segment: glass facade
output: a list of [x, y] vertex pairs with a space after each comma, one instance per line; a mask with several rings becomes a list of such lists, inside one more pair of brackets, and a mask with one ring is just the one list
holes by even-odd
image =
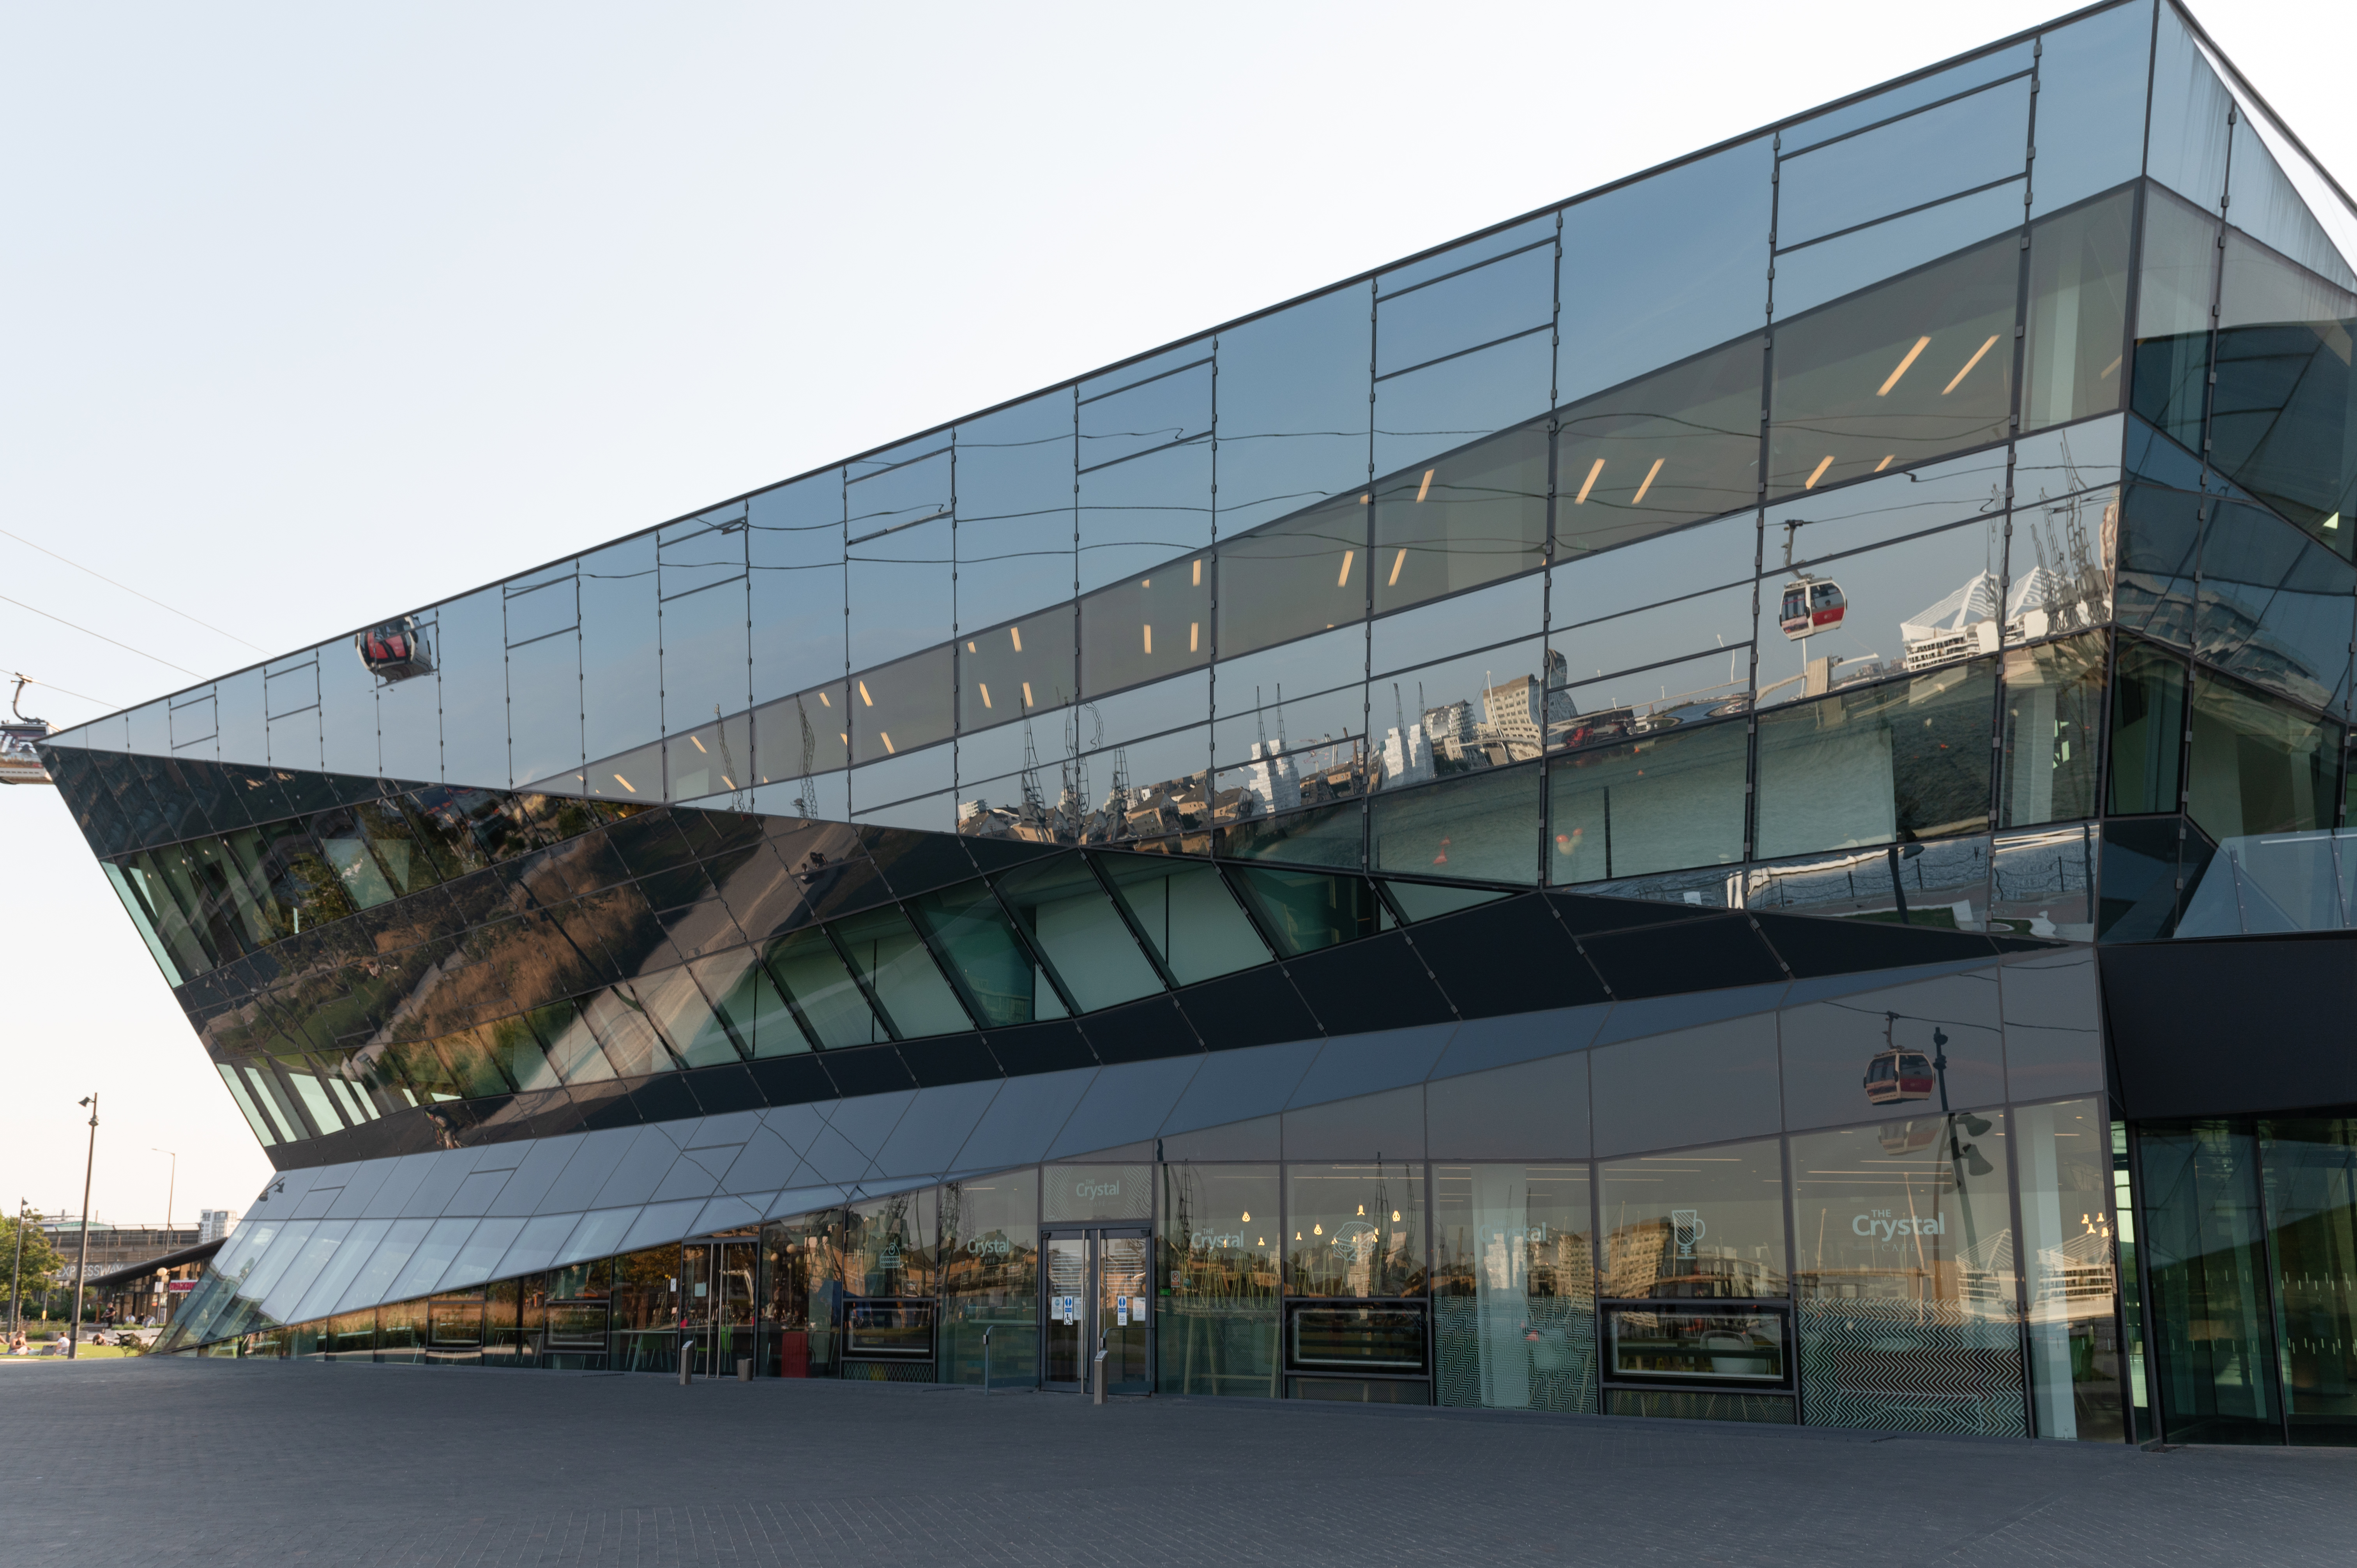
[[2168, 0], [2124, 0], [1113, 368], [69, 733], [43, 753], [125, 910], [292, 1195], [217, 1262], [187, 1348], [457, 1363], [720, 1372], [1077, 1387], [1094, 1331], [1122, 1390], [1656, 1414], [2101, 1440], [2346, 1441], [2348, 1071], [2310, 1053], [2217, 1061], [2218, 1025], [2148, 1000], [2235, 954], [2293, 1042], [2332, 1028], [2330, 955], [2356, 931], [2355, 210]]

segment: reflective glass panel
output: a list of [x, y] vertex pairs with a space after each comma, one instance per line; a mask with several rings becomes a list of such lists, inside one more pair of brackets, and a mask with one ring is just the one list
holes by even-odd
[[1368, 478], [1371, 299], [1363, 285], [1302, 302], [1226, 330], [1218, 338], [1218, 532], [1224, 538], [1364, 485]]
[[1424, 1294], [1429, 1283], [1426, 1240], [1423, 1167], [1418, 1165], [1369, 1163], [1329, 1165], [1296, 1164], [1286, 1166], [1286, 1223], [1293, 1233], [1285, 1247], [1288, 1294], [1316, 1297], [1401, 1297]]
[[969, 1028], [973, 1026], [907, 916], [894, 906], [845, 918], [834, 924], [834, 935], [857, 967], [863, 979], [902, 1037], [910, 1038]]
[[1437, 877], [1523, 883], [1537, 881], [1544, 802], [1541, 771], [1536, 766], [1492, 769], [1414, 789], [1386, 790], [1371, 804], [1370, 863], [1373, 870]]
[[1439, 1404], [1585, 1412], [1594, 1410], [1596, 1276], [1589, 1169], [1582, 1165], [1438, 1165], [1434, 1168], [1435, 1331]]
[[1297, 638], [1365, 618], [1368, 594], [1369, 508], [1354, 496], [1297, 519], [1275, 524], [1225, 542], [1220, 548], [1219, 649], [1222, 659], [1232, 658]]
[[1770, 493], [1778, 496], [1927, 460], [1951, 451], [2003, 439], [2007, 433], [2013, 371], [2012, 347], [2019, 254], [2018, 243], [2007, 238], [1782, 324], [1774, 333]]
[[1763, 857], [1980, 831], [1989, 822], [1996, 661], [1981, 660], [1832, 695], [1762, 715], [1759, 723], [1756, 854]]
[[[1078, 491], [1079, 583], [1083, 593], [1144, 572], [1175, 554], [1205, 548], [1211, 542], [1213, 450], [1210, 437], [1211, 378], [1208, 343], [1200, 351], [1202, 362], [1093, 396], [1084, 387], [1078, 413], [1080, 437]], [[1118, 383], [1123, 371], [1105, 379]]]
[[2357, 534], [2357, 352], [2352, 352], [2352, 334], [2357, 334], [2357, 292], [2311, 273], [2231, 229], [2224, 250], [2213, 410], [2210, 431], [2212, 463], [2345, 559]]
[[1138, 950], [1129, 929], [1089, 865], [1077, 855], [1034, 864], [997, 878], [996, 888], [1035, 947], [1055, 969], [1077, 1006], [1085, 1012], [1116, 1004], [1163, 990], [1162, 982], [1150, 961]]
[[1279, 1271], [1283, 1237], [1279, 1229], [1278, 1171], [1275, 1165], [1165, 1165], [1159, 1269], [1163, 1287], [1157, 1325], [1162, 1391], [1270, 1397], [1278, 1393], [1277, 1369]]
[[845, 658], [843, 499], [840, 472], [832, 471], [757, 494], [748, 503], [748, 549], [752, 699], [762, 703], [841, 674]]
[[2341, 741], [2341, 726], [2325, 723], [2231, 681], [2199, 672], [2194, 683], [2186, 806], [2194, 822], [2218, 841], [2249, 834], [2300, 832], [2331, 825], [2335, 809], [2333, 794]]
[[946, 645], [887, 666], [861, 672], [851, 683], [852, 742], [855, 757], [864, 762], [899, 755], [949, 737], [954, 727], [954, 672], [951, 649]]
[[1550, 813], [1547, 880], [1559, 885], [1593, 882], [1693, 866], [1732, 864], [1744, 858], [1744, 788], [1749, 741], [1743, 724], [1723, 724], [1663, 733], [1559, 757], [1549, 765]]
[[2096, 788], [2104, 677], [2104, 639], [2096, 636], [2046, 643], [2029, 649], [2007, 650], [2004, 661], [2003, 800], [1999, 825], [2014, 827], [2093, 816], [2099, 812]]
[[[1780, 244], [1792, 245], [1966, 190], [2020, 175], [2025, 167], [2029, 126], [2030, 82], [2026, 74], [1879, 125], [1786, 155], [1780, 166], [1777, 235]], [[1796, 142], [1810, 137], [1805, 125], [1792, 137]]]
[[[1797, 1137], [1792, 1144], [1793, 1231], [1798, 1251], [1794, 1276], [1803, 1391], [1812, 1423], [1882, 1429], [2026, 1435], [2016, 1252], [2013, 1248], [2005, 1120], [2001, 1112], [1968, 1112]], [[1894, 1083], [1930, 1063], [1922, 1055], [1896, 1047], [1866, 1065], [1870, 1092], [1880, 1070]]]
[[1754, 1298], [1786, 1294], [1783, 1186], [1780, 1144], [1773, 1139], [1604, 1163], [1598, 1171], [1605, 1260], [1604, 1295], [1618, 1298]]
[[2122, 374], [2127, 321], [2127, 286], [2135, 191], [2127, 189], [2040, 222], [2032, 229], [2023, 429], [2033, 430], [2121, 407], [2127, 377]]
[[1115, 691], [1206, 664], [1211, 659], [1211, 561], [1206, 554], [1171, 562], [1144, 575], [1123, 581], [1085, 597], [1081, 604], [1081, 679], [1082, 690], [1090, 694]]
[[662, 732], [660, 638], [654, 539], [646, 536], [620, 542], [584, 556], [580, 564], [582, 690], [585, 757], [608, 757], [655, 739]]
[[1065, 604], [1011, 624], [963, 636], [958, 646], [959, 728], [975, 731], [1063, 707], [1075, 694], [1077, 673], [1077, 619], [1072, 607]]
[[1208, 865], [1172, 862], [1161, 856], [1099, 855], [1096, 859], [1127, 910], [1179, 984], [1189, 984], [1268, 961], [1271, 954], [1216, 870]]
[[1073, 491], [1073, 397], [1067, 388], [961, 424], [956, 432], [957, 551], [957, 621], [961, 631], [1030, 613], [1075, 593]]
[[2142, 166], [2141, 131], [2145, 118], [2152, 10], [2148, 3], [2122, 5], [2044, 34], [2040, 40], [2034, 212], [2040, 216], [2138, 175]]
[[2162, 190], [2146, 188], [2131, 407], [2182, 446], [2198, 449], [2201, 444], [2220, 221]]
[[862, 1044], [888, 1037], [825, 931], [808, 928], [784, 936], [770, 945], [766, 955], [767, 964], [781, 993], [791, 999], [818, 1046], [828, 1047]]

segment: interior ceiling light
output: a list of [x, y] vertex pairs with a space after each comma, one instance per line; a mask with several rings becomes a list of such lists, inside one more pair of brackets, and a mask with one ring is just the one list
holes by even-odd
[[1418, 503], [1425, 501], [1428, 494], [1436, 470], [1428, 468], [1425, 473], [1415, 499]]
[[1593, 463], [1575, 499], [1575, 504], [1584, 504], [1592, 488], [1605, 465], [1605, 459], [1598, 458]]
[[1991, 334], [1943, 390], [1941, 395], [1944, 396], [1954, 390], [1998, 340], [1998, 335]]
[[1666, 458], [1657, 458], [1652, 466], [1632, 499], [1631, 505], [1641, 504], [1645, 496], [1664, 465]]
[[1887, 396], [1930, 343], [1931, 339], [1927, 335], [1918, 338], [1878, 389], [1876, 396]]
[[1829, 455], [1823, 458], [1804, 482], [1803, 489], [1810, 489], [1818, 482], [1834, 460], [1834, 456]]

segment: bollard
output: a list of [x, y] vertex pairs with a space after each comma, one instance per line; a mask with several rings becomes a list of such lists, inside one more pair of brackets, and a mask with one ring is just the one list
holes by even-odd
[[692, 1351], [694, 1342], [692, 1337], [682, 1340], [679, 1357], [679, 1385], [686, 1388], [691, 1383], [693, 1364]]
[[1106, 1367], [1107, 1352], [1101, 1348], [1095, 1354], [1093, 1369], [1093, 1404], [1102, 1405], [1106, 1402], [1106, 1386], [1107, 1379]]
[[983, 1394], [985, 1398], [990, 1389], [990, 1356], [991, 1330], [985, 1326], [983, 1344], [983, 1369], [982, 1390]]
[[748, 1382], [753, 1380], [754, 1358], [748, 1356], [737, 1358], [736, 1363], [737, 1380], [741, 1382]]

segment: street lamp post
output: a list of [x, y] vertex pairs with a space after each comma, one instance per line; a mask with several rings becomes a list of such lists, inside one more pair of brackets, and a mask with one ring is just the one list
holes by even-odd
[[77, 1359], [87, 1273], [87, 1256], [90, 1230], [90, 1202], [94, 1160], [95, 1134], [99, 1122], [96, 1091], [78, 1103], [91, 1109], [89, 1144], [86, 1161], [84, 1198], [81, 1219], [81, 1234], [73, 1302], [72, 1319], [69, 1328], [68, 1359]]
[[15, 1230], [16, 1241], [10, 1300], [10, 1337], [12, 1344], [21, 1326], [20, 1307], [20, 1286], [24, 1229], [28, 1205], [20, 1197]]
[[176, 1195], [177, 1171], [177, 1152], [161, 1150], [151, 1146], [151, 1152], [166, 1152], [171, 1160], [170, 1174], [167, 1179], [167, 1197], [165, 1230], [168, 1244], [169, 1234], [172, 1230], [171, 1217]]

